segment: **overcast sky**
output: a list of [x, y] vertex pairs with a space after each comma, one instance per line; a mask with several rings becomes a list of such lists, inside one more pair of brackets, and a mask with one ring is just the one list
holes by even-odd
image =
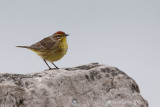
[[23, 73], [23, 74], [42, 71], [47, 68], [43, 60], [32, 51], [25, 49], [16, 48], [17, 45], [30, 45], [46, 37], [51, 35], [57, 31], [61, 30], [71, 35], [68, 38], [69, 49], [65, 57], [59, 61], [54, 63], [60, 68], [67, 67], [72, 67], [93, 62], [100, 62], [98, 63], [117, 67], [126, 73], [136, 81], [139, 86], [142, 95], [149, 103], [151, 107], [156, 107], [159, 105], [160, 85], [159, 86], [160, 78], [160, 69], [159, 71], [160, 63], [160, 0], [0, 0], [0, 50], [0, 57], [1, 73]]

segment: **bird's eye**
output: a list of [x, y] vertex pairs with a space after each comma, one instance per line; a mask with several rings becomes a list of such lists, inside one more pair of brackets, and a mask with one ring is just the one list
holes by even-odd
[[57, 38], [61, 38], [61, 35], [57, 35]]

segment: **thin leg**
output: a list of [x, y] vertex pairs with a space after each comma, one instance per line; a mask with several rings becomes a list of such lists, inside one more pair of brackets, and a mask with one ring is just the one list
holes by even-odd
[[48, 67], [50, 71], [51, 68], [46, 61], [45, 59], [44, 61]]
[[55, 69], [60, 69], [52, 62], [51, 63], [57, 68]]

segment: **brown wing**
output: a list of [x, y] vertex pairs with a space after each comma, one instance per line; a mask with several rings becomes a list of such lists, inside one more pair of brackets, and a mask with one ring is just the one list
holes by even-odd
[[46, 50], [52, 48], [56, 43], [56, 41], [55, 41], [49, 37], [45, 38], [38, 42], [30, 46], [29, 48], [37, 50]]

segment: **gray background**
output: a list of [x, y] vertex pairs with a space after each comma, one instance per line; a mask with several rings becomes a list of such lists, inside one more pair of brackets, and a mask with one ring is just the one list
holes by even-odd
[[1, 48], [0, 57], [0, 65], [1, 73], [27, 73], [43, 71], [43, 70], [48, 68], [43, 61], [34, 53], [26, 49], [15, 48], [16, 45], [30, 45], [42, 39], [47, 36], [49, 36], [59, 30], [64, 31], [70, 35], [68, 38], [69, 49], [67, 54], [64, 58], [54, 64], [60, 67], [72, 67], [83, 64], [87, 64], [93, 62], [99, 62], [99, 63], [117, 67], [125, 72], [137, 82], [144, 98], [148, 100], [151, 107], [157, 107], [159, 104], [160, 87], [159, 82], [160, 70], [159, 72], [160, 62], [160, 1], [158, 0], [51, 0], [6, 0], [0, 0], [0, 50]]

